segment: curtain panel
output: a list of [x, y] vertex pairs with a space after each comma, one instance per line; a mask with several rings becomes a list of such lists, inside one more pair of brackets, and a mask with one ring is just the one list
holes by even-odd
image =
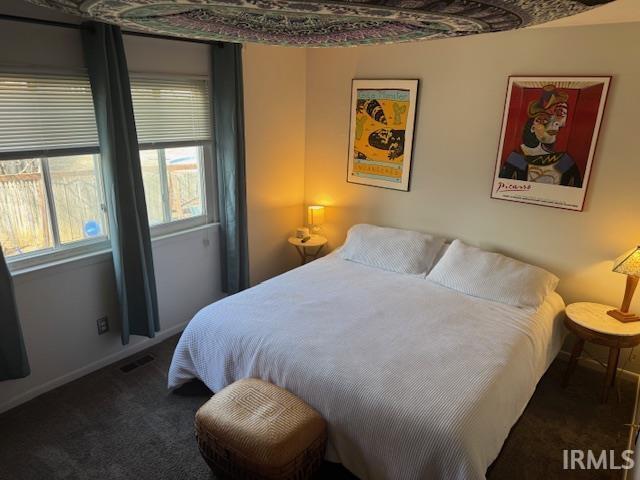
[[17, 307], [15, 299], [13, 281], [2, 251], [0, 246], [0, 381], [23, 378], [30, 374], [30, 370], [18, 315]]
[[218, 184], [219, 214], [221, 229], [220, 237], [223, 292], [232, 294], [249, 287], [249, 272], [247, 220], [243, 93], [242, 45], [233, 43], [220, 43], [211, 46], [212, 82], [212, 95], [215, 124], [214, 135]]
[[100, 146], [101, 159], [108, 212], [111, 243], [122, 327], [122, 342], [127, 345], [130, 335], [153, 337], [159, 329], [158, 305], [149, 226], [131, 95], [129, 76], [121, 31], [119, 27], [95, 22], [84, 23], [82, 38], [84, 53], [92, 88]]

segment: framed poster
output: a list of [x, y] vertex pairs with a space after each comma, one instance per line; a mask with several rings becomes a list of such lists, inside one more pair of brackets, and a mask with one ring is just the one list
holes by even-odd
[[493, 183], [491, 198], [527, 203], [571, 210], [582, 211], [593, 162], [596, 145], [611, 77], [509, 77], [500, 142]]
[[408, 191], [410, 174], [417, 94], [418, 80], [353, 80], [352, 87], [350, 137], [347, 181], [351, 183]]

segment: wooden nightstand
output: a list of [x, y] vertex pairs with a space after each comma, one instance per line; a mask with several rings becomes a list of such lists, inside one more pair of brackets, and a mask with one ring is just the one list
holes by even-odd
[[[314, 260], [318, 258], [327, 241], [325, 237], [318, 235], [311, 235], [309, 240], [305, 242], [298, 238], [294, 237], [289, 237], [288, 242], [295, 246], [301, 258], [301, 264], [303, 265], [309, 261]], [[316, 250], [310, 253], [306, 251], [310, 248], [316, 248]]]
[[608, 315], [608, 311], [615, 308], [611, 306], [593, 303], [575, 303], [567, 306], [566, 311], [565, 326], [577, 337], [572, 351], [569, 363], [563, 379], [563, 386], [567, 385], [582, 351], [585, 341], [604, 346], [609, 347], [609, 353], [606, 376], [602, 394], [602, 403], [606, 403], [610, 387], [615, 384], [620, 348], [630, 348], [640, 344], [640, 322], [623, 323]]

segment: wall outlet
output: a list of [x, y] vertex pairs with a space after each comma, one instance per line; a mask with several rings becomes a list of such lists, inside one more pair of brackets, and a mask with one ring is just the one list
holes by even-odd
[[101, 335], [106, 333], [110, 330], [109, 329], [108, 317], [102, 317], [97, 320], [97, 324], [98, 334]]

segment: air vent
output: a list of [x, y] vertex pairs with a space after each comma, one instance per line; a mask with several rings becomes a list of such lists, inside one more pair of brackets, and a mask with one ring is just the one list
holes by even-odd
[[141, 366], [153, 361], [155, 358], [153, 355], [149, 354], [146, 355], [138, 359], [136, 362], [137, 365]]
[[150, 354], [147, 354], [135, 360], [120, 367], [121, 372], [128, 373], [135, 369], [139, 367], [147, 364], [155, 360], [154, 356]]
[[128, 363], [128, 364], [121, 366], [120, 369], [123, 373], [128, 373], [138, 367], [138, 365], [134, 363]]

